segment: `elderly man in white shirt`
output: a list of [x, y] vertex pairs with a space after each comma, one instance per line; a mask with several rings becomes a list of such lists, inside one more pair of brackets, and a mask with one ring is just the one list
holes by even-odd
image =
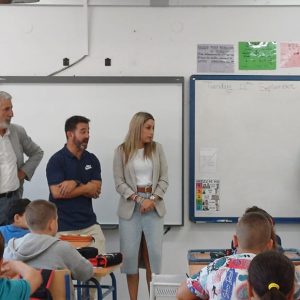
[[[23, 193], [23, 184], [24, 180], [30, 180], [35, 170], [39, 164], [43, 156], [43, 152], [41, 148], [31, 140], [22, 126], [10, 123], [13, 116], [13, 108], [11, 99], [12, 99], [11, 95], [3, 91], [0, 91], [0, 226], [6, 223], [5, 209], [10, 200], [21, 198]], [[24, 162], [24, 153], [29, 158]]]

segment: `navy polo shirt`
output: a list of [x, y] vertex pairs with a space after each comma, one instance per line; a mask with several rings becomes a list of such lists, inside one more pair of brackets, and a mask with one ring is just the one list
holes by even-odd
[[[61, 150], [55, 153], [50, 159], [47, 165], [46, 173], [48, 185], [56, 185], [66, 180], [78, 180], [82, 183], [85, 184], [92, 180], [101, 180], [101, 169], [99, 161], [95, 155], [85, 150], [79, 159], [75, 156], [65, 146]], [[49, 200], [57, 206], [58, 216], [58, 231], [67, 231], [84, 229], [97, 223], [97, 219], [92, 206], [92, 199], [83, 195], [75, 198], [65, 199], [54, 199], [50, 191]]]

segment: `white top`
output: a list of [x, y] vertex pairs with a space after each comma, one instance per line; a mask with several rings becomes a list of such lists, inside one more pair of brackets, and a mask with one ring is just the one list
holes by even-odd
[[153, 165], [152, 160], [147, 158], [146, 160], [144, 157], [144, 148], [140, 149], [138, 149], [133, 159], [133, 165], [136, 177], [136, 180], [137, 186], [145, 186], [152, 185], [153, 169]]
[[4, 136], [0, 136], [0, 193], [4, 193], [17, 190], [19, 188], [20, 184], [18, 177], [17, 159], [9, 138], [10, 132], [8, 128]]

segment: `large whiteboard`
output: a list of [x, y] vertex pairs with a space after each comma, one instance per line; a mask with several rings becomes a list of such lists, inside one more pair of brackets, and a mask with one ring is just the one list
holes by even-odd
[[[196, 75], [191, 77], [190, 84], [191, 95], [190, 120], [191, 135], [190, 154], [190, 217], [191, 221], [220, 222], [235, 222], [248, 206], [256, 205], [265, 209], [280, 222], [285, 223], [300, 222], [300, 90], [300, 76], [240, 76]], [[196, 186], [201, 180], [213, 180], [219, 184], [219, 211], [212, 206], [207, 210], [196, 206]]]
[[183, 77], [1, 77], [0, 82], [0, 89], [9, 92], [13, 97], [14, 118], [13, 122], [24, 126], [28, 133], [43, 149], [45, 153], [42, 161], [35, 173], [30, 183], [26, 183], [24, 195], [32, 200], [40, 198], [47, 199], [49, 194], [45, 173], [46, 165], [50, 157], [57, 151], [62, 148], [66, 141], [64, 130], [64, 123], [67, 118], [77, 114], [90, 118], [90, 139], [88, 150], [94, 153], [99, 159], [101, 164], [103, 184], [100, 198], [92, 201], [99, 224], [118, 225], [117, 208], [119, 196], [115, 191], [113, 179], [112, 166], [114, 149], [124, 140], [131, 117], [138, 111], [147, 111], [153, 114], [156, 121], [155, 126], [155, 140], [161, 143], [165, 151], [169, 167], [169, 177], [170, 185], [165, 197], [167, 212], [165, 219], [165, 225], [183, 225], [183, 168], [182, 146], [183, 132]]

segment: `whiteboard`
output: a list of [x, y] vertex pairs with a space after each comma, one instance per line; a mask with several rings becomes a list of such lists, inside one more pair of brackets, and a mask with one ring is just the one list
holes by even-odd
[[183, 112], [183, 77], [1, 77], [0, 82], [0, 89], [9, 92], [13, 97], [13, 107], [15, 115], [12, 122], [24, 126], [28, 134], [44, 151], [44, 156], [30, 183], [26, 182], [24, 196], [32, 200], [37, 199], [48, 199], [49, 193], [45, 171], [48, 160], [53, 154], [63, 147], [66, 141], [64, 130], [65, 119], [73, 115], [82, 115], [90, 119], [90, 138], [89, 145], [87, 150], [95, 154], [100, 160], [102, 171], [102, 192], [100, 198], [93, 200], [93, 205], [99, 224], [112, 225], [118, 224], [117, 209], [119, 196], [115, 190], [112, 171], [114, 150], [125, 138], [131, 118], [137, 111], [146, 111], [152, 113], [155, 119], [155, 134], [154, 139], [163, 145], [169, 166], [169, 187], [165, 196], [167, 212], [165, 219], [165, 225], [183, 225], [183, 171], [182, 167]]
[[277, 222], [288, 223], [300, 223], [300, 123], [300, 76], [282, 76], [196, 75], [190, 78], [190, 126], [191, 130], [190, 143], [190, 219], [195, 222], [236, 222], [238, 217], [242, 215], [246, 208], [255, 205], [264, 209], [276, 218]]

